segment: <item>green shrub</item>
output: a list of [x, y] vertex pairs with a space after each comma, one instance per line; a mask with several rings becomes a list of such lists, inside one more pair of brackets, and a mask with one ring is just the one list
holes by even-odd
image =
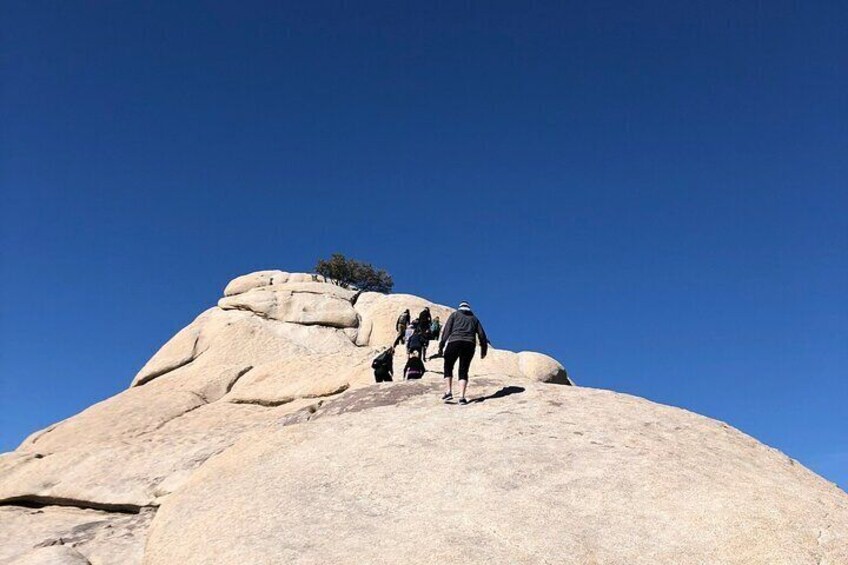
[[319, 259], [315, 267], [315, 271], [333, 283], [346, 288], [354, 288], [361, 291], [372, 291], [386, 293], [390, 292], [394, 285], [391, 275], [384, 270], [375, 268], [371, 264], [348, 258], [341, 254], [335, 253], [328, 259]]

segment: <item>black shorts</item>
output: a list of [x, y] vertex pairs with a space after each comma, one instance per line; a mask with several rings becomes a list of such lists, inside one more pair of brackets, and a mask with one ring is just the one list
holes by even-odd
[[377, 383], [384, 382], [392, 382], [393, 380], [391, 374], [387, 371], [374, 370], [375, 379]]
[[448, 343], [444, 352], [444, 378], [453, 378], [453, 369], [457, 360], [459, 360], [459, 365], [458, 380], [468, 380], [468, 374], [471, 362], [474, 355], [476, 345], [472, 342], [462, 341], [454, 341]]

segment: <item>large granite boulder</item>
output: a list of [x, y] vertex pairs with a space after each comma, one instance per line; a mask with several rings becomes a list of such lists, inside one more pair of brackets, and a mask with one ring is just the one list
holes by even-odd
[[376, 385], [325, 403], [306, 424], [249, 435], [199, 470], [181, 489], [164, 501], [152, 526], [144, 563], [151, 565], [176, 563], [237, 562], [246, 557], [261, 563], [751, 563], [848, 562], [848, 496], [782, 454], [717, 421], [622, 394], [488, 377], [475, 382], [477, 398], [468, 407], [446, 406], [437, 401], [438, 382], [402, 383], [389, 388]]
[[[631, 563], [848, 563], [848, 496], [788, 457], [719, 422], [629, 396], [573, 387], [563, 365], [545, 354], [494, 349], [472, 363], [469, 407], [439, 403], [443, 360], [429, 360], [423, 381], [374, 385], [370, 361], [395, 340], [395, 319], [407, 307], [414, 317], [426, 306], [444, 321], [453, 310], [412, 295], [357, 294], [310, 274], [262, 271], [232, 280], [220, 301], [167, 341], [138, 372], [127, 390], [28, 437], [15, 452], [0, 455], [0, 563], [398, 563], [494, 562]], [[399, 347], [395, 354], [395, 379], [400, 379], [406, 353]]]

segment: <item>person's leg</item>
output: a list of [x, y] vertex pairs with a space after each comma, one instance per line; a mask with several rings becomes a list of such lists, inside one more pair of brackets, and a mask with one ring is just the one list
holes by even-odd
[[462, 342], [462, 349], [459, 353], [459, 376], [461, 391], [460, 399], [465, 399], [468, 380], [468, 375], [471, 362], [474, 354], [475, 346], [473, 343]]
[[444, 351], [444, 376], [447, 382], [446, 397], [452, 396], [452, 391], [453, 369], [458, 357], [456, 343], [448, 343]]

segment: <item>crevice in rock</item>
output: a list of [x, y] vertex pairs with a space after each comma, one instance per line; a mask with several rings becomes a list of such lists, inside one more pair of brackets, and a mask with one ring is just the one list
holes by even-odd
[[71, 507], [123, 514], [137, 514], [146, 509], [155, 507], [142, 505], [111, 503], [105, 503], [68, 498], [33, 495], [24, 495], [0, 500], [0, 506], [17, 506], [27, 508], [40, 509], [52, 506], [58, 506]]
[[293, 402], [296, 399], [292, 397], [287, 397], [287, 398], [275, 400], [257, 399], [233, 399], [229, 401], [234, 404], [249, 404], [267, 407], [276, 407]]
[[339, 300], [345, 300], [345, 299], [334, 296], [330, 293], [318, 290], [308, 289], [292, 289], [287, 291], [293, 294], [303, 294], [324, 295]]
[[346, 383], [338, 388], [331, 392], [323, 394], [318, 394], [306, 395], [299, 397], [305, 399], [309, 399], [324, 398], [337, 395], [342, 393], [349, 389], [351, 384]]
[[253, 369], [253, 365], [248, 365], [237, 373], [231, 382], [226, 386], [225, 394], [230, 393], [237, 382], [247, 373]]
[[[221, 309], [225, 311], [241, 311], [254, 315], [263, 320], [270, 322], [289, 324], [304, 326], [321, 326], [341, 330], [354, 328], [358, 326], [360, 320], [357, 320], [357, 325], [353, 326], [342, 325], [330, 322], [314, 321], [316, 322], [306, 322], [290, 320], [284, 320], [272, 317], [266, 313], [257, 311], [243, 305], [232, 305]], [[295, 291], [299, 293], [322, 294], [306, 291]]]
[[268, 317], [265, 313], [258, 312], [244, 305], [232, 305], [225, 308], [221, 308], [222, 310], [227, 311], [233, 310], [247, 312], [256, 316], [262, 319], [270, 321], [278, 321], [273, 318]]
[[132, 437], [141, 437], [158, 431], [171, 422], [184, 416], [196, 410], [209, 404], [202, 395], [192, 391], [189, 391], [203, 401], [203, 403], [193, 407], [175, 416], [160, 423], [152, 429], [144, 431]]
[[197, 353], [197, 348], [200, 338], [199, 333], [193, 344], [190, 358], [174, 365], [168, 366], [160, 370], [147, 375], [132, 386], [135, 387], [139, 387], [153, 380], [190, 364], [197, 360], [204, 352]]
[[296, 400], [305, 399], [312, 399], [325, 398], [337, 395], [343, 393], [351, 386], [347, 383], [328, 393], [320, 394], [310, 394], [294, 397], [287, 397], [279, 399], [239, 398], [228, 400], [234, 404], [249, 404], [267, 407], [276, 407], [290, 403]]
[[289, 323], [305, 326], [321, 326], [338, 329], [342, 330], [351, 328], [357, 326], [349, 326], [328, 322], [306, 322], [290, 321], [286, 321]]
[[[188, 390], [184, 392], [187, 392], [193, 395], [203, 402], [203, 404], [209, 404], [209, 400], [202, 394], [196, 391]], [[197, 406], [183, 413], [184, 414], [199, 407], [200, 406]], [[181, 413], [180, 416], [182, 415]]]

